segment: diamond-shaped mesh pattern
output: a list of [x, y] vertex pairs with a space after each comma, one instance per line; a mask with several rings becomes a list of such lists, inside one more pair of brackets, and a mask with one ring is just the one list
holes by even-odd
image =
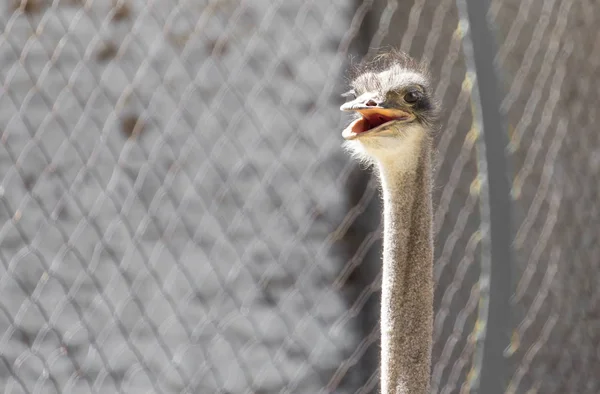
[[598, 236], [600, 205], [598, 195], [600, 141], [595, 113], [600, 99], [597, 76], [600, 71], [600, 35], [596, 26], [600, 21], [600, 8], [593, 2], [557, 1], [494, 1], [491, 14], [498, 28], [501, 45], [496, 59], [505, 79], [503, 109], [510, 123], [510, 144], [507, 150], [512, 161], [514, 176], [513, 189], [515, 225], [514, 244], [517, 260], [515, 280], [514, 314], [515, 328], [511, 353], [516, 365], [508, 392], [571, 393], [596, 393], [600, 391], [598, 348], [600, 341], [598, 326], [598, 300], [600, 296], [596, 280], [600, 267]]
[[[10, 393], [372, 393], [378, 388], [380, 253], [380, 209], [376, 182], [341, 151], [343, 72], [351, 55], [360, 57], [384, 45], [394, 45], [431, 65], [435, 91], [444, 108], [441, 133], [436, 137], [437, 157], [435, 182], [436, 282], [432, 393], [468, 392], [475, 345], [482, 240], [476, 144], [481, 135], [471, 116], [473, 79], [468, 77], [462, 47], [463, 34], [454, 0], [293, 1], [289, 0], [6, 0], [0, 7], [0, 387]], [[508, 152], [513, 166], [516, 264], [515, 333], [510, 355], [515, 360], [510, 389], [514, 392], [597, 392], [597, 285], [598, 172], [600, 165], [594, 106], [599, 100], [600, 39], [598, 9], [591, 2], [495, 0], [491, 14], [501, 45], [496, 59], [505, 82], [503, 108], [511, 125]]]

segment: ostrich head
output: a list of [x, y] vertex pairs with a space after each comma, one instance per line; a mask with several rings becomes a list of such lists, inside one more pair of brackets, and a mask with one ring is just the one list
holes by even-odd
[[372, 61], [357, 67], [353, 73], [350, 91], [343, 95], [350, 100], [341, 106], [341, 111], [349, 111], [355, 113], [355, 119], [342, 133], [343, 138], [347, 140], [345, 144], [346, 148], [364, 161], [371, 163], [375, 159], [380, 161], [397, 160], [413, 143], [429, 137], [438, 112], [437, 105], [432, 96], [428, 73], [424, 68], [402, 52], [390, 52], [377, 57]]

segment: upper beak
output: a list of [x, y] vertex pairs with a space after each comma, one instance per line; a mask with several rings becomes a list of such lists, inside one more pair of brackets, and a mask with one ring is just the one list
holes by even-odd
[[375, 101], [374, 99], [362, 97], [358, 97], [357, 99], [343, 104], [340, 108], [341, 111], [356, 112], [360, 113], [364, 117], [369, 117], [378, 114], [391, 118], [407, 118], [413, 116], [409, 111], [403, 109], [390, 107], [384, 103]]
[[368, 99], [363, 97], [359, 97], [352, 101], [343, 104], [340, 108], [341, 111], [355, 111], [373, 109], [386, 109], [381, 104], [372, 99]]

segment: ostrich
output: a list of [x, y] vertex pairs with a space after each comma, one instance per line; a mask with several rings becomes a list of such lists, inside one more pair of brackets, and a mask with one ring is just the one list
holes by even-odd
[[357, 117], [342, 133], [347, 150], [361, 161], [374, 167], [381, 184], [383, 203], [384, 236], [381, 311], [381, 393], [386, 394], [421, 394], [429, 391], [433, 316], [433, 284], [432, 273], [433, 251], [432, 218], [432, 135], [436, 121], [437, 105], [432, 97], [428, 74], [425, 68], [401, 52], [391, 52], [378, 57], [356, 69], [351, 84], [352, 90], [343, 95], [351, 99], [340, 107], [341, 111], [352, 111]]

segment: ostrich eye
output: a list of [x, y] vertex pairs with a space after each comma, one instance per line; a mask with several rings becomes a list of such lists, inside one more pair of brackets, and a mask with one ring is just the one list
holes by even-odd
[[415, 103], [419, 100], [420, 96], [420, 93], [417, 91], [408, 91], [404, 96], [404, 101], [410, 104], [414, 104]]

